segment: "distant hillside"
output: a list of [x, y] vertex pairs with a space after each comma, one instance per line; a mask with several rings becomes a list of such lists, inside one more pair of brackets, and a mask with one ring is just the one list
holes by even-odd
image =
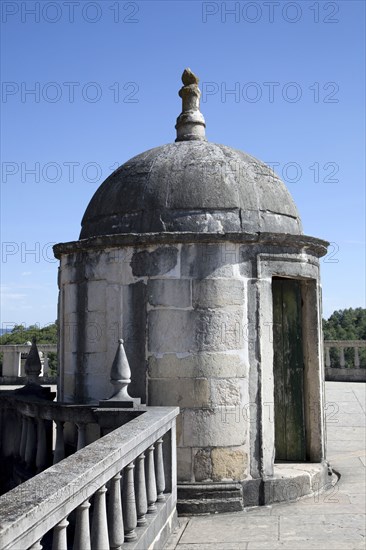
[[336, 311], [330, 316], [328, 320], [323, 320], [323, 332], [325, 340], [366, 340], [366, 310], [360, 307], [354, 309], [352, 308]]
[[23, 344], [28, 341], [31, 341], [35, 335], [38, 344], [57, 344], [57, 324], [54, 323], [41, 328], [36, 325], [32, 325], [26, 328], [22, 325], [17, 325], [10, 331], [4, 332], [0, 337], [0, 345]]

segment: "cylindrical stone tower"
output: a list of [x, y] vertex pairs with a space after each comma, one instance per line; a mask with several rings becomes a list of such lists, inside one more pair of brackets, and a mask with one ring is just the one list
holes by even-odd
[[132, 158], [110, 175], [93, 196], [83, 218], [80, 240], [55, 246], [55, 255], [60, 259], [59, 288], [59, 351], [60, 367], [59, 400], [86, 404], [109, 396], [109, 374], [118, 338], [123, 337], [132, 373], [129, 393], [150, 405], [178, 405], [181, 410], [178, 425], [178, 475], [180, 511], [185, 513], [237, 510], [245, 506], [295, 498], [322, 487], [326, 471], [324, 442], [321, 301], [319, 258], [326, 253], [327, 242], [302, 235], [301, 222], [295, 205], [283, 182], [265, 164], [240, 151], [206, 141], [204, 119], [199, 110], [198, 78], [188, 69], [183, 72], [183, 86], [179, 93], [184, 105], [176, 124], [177, 142], [155, 148]]

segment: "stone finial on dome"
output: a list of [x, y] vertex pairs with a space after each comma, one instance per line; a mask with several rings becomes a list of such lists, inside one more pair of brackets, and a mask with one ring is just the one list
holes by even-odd
[[176, 125], [177, 135], [176, 141], [202, 140], [206, 140], [205, 133], [205, 121], [203, 116], [199, 109], [199, 103], [201, 92], [198, 86], [199, 78], [188, 68], [183, 71], [182, 78], [183, 86], [179, 91], [179, 95], [182, 99], [182, 112], [177, 119]]

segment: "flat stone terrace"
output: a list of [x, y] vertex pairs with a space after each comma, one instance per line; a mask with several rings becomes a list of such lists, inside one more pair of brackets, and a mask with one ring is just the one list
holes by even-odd
[[338, 482], [335, 475], [329, 478], [329, 485], [324, 492], [289, 503], [272, 505], [236, 513], [194, 517], [179, 519], [179, 527], [168, 542], [165, 550], [314, 550], [366, 550], [365, 530], [366, 522], [365, 510], [366, 498], [366, 454], [365, 450], [366, 384], [351, 382], [326, 382], [326, 413], [327, 423], [328, 457], [332, 467], [340, 476]]

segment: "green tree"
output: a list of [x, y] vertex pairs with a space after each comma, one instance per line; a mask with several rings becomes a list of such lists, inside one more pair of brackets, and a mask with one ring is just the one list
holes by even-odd
[[[57, 344], [57, 320], [56, 322], [45, 326], [41, 328], [35, 324], [26, 328], [22, 325], [15, 325], [11, 332], [6, 333], [0, 336], [0, 345], [22, 345], [29, 341], [35, 336], [38, 344]], [[52, 373], [55, 374], [57, 367], [57, 353], [50, 352], [49, 355], [49, 366]], [[3, 355], [1, 352], [1, 346], [0, 348], [0, 372], [2, 367]]]
[[[324, 340], [366, 340], [366, 309], [360, 307], [355, 309], [351, 308], [334, 311], [327, 321], [323, 319], [323, 330]], [[354, 356], [354, 349], [345, 349], [345, 357], [347, 366], [353, 366]], [[338, 364], [338, 352], [332, 347], [330, 351], [332, 364]], [[361, 366], [365, 366], [366, 362], [366, 350], [362, 349], [359, 351]]]
[[38, 344], [57, 344], [57, 320], [56, 322], [45, 326], [46, 327], [41, 328], [37, 325], [30, 325], [27, 329], [22, 325], [15, 325], [11, 332], [3, 334], [0, 338], [0, 345], [23, 344], [28, 341], [31, 341], [35, 335]]

